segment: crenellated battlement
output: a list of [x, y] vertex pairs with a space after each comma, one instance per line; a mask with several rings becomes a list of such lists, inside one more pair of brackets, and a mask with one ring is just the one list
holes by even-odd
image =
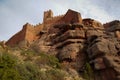
[[43, 12], [46, 13], [52, 12], [53, 13], [51, 9], [48, 10]]
[[64, 16], [64, 14], [62, 15], [60, 15], [52, 17], [52, 19], [59, 18]]
[[43, 24], [39, 23], [37, 24], [35, 24], [34, 27], [36, 27]]
[[35, 26], [31, 24], [27, 22], [27, 23], [22, 26], [25, 27], [31, 27], [29, 26], [33, 27]]
[[44, 22], [44, 24], [47, 24], [52, 23], [53, 24], [59, 20], [60, 22], [60, 18], [61, 19], [65, 16], [63, 15], [57, 15], [59, 16], [54, 16], [46, 19]]
[[53, 13], [52, 10], [49, 10], [44, 12], [44, 16], [43, 21], [45, 21], [49, 18], [53, 17]]
[[46, 19], [48, 20], [52, 20], [60, 18], [61, 18], [65, 15], [57, 15], [59, 16], [54, 16], [50, 18]]

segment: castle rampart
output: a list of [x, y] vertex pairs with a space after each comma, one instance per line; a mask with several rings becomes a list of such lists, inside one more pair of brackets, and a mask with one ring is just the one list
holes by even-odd
[[8, 40], [6, 44], [8, 45], [12, 45], [17, 44], [22, 41], [25, 40], [30, 43], [31, 42], [36, 40], [40, 38], [41, 36], [40, 32], [41, 33], [43, 31], [48, 31], [50, 27], [56, 25], [56, 24], [67, 23], [82, 23], [82, 19], [80, 13], [77, 12], [69, 9], [66, 14], [57, 16], [53, 16], [53, 12], [50, 10], [44, 12], [44, 13], [43, 23], [42, 24], [32, 25], [28, 23], [27, 23], [24, 25], [22, 30], [16, 34], [11, 38]]

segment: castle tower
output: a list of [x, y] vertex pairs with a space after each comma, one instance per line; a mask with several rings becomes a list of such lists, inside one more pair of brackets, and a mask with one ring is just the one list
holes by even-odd
[[53, 13], [52, 10], [48, 10], [50, 11], [46, 11], [44, 12], [44, 16], [43, 20], [44, 22], [48, 19], [53, 17]]

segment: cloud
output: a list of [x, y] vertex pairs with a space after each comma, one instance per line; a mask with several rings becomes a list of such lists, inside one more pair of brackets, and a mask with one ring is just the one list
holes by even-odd
[[0, 0], [0, 40], [7, 40], [13, 35], [20, 30], [21, 30], [23, 25], [27, 22], [28, 22], [32, 24], [36, 24], [40, 22], [42, 22], [43, 17], [43, 13], [45, 10], [52, 9], [54, 13], [54, 15], [60, 15], [66, 13], [66, 12], [68, 9], [72, 9], [77, 11], [80, 12], [83, 18], [88, 17], [95, 19], [103, 23], [116, 19], [120, 19], [120, 15], [119, 17], [120, 12], [119, 7], [120, 9], [120, 4], [119, 6], [120, 1], [118, 0], [84, 0], [59, 0], [61, 1], [57, 0]]

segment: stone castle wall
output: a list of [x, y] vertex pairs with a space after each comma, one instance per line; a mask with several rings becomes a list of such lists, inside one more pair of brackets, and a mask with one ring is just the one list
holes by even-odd
[[59, 22], [60, 22], [64, 15], [58, 15], [60, 16], [50, 17], [52, 18], [47, 18], [44, 22], [44, 30], [45, 30], [49, 29], [47, 28], [53, 25], [58, 23]]
[[39, 35], [40, 31], [42, 31], [43, 27], [43, 24], [40, 24], [40, 23], [36, 25], [35, 24], [34, 29], [36, 36]]
[[17, 33], [12, 37], [8, 40], [6, 44], [11, 46], [15, 44], [19, 44], [18, 43], [25, 40], [30, 43], [31, 42], [37, 39], [38, 39], [37, 34], [39, 34], [39, 33], [43, 26], [42, 24], [36, 25], [34, 26], [28, 23], [24, 25], [22, 30]]
[[[53, 15], [48, 15], [49, 17], [44, 19], [44, 30], [50, 29], [49, 28], [50, 26], [58, 24], [69, 23], [82, 23], [82, 21], [81, 14], [75, 11], [69, 9], [66, 14], [53, 17]], [[53, 13], [50, 11], [46, 11], [51, 14]]]
[[22, 30], [16, 34], [5, 43], [8, 45], [12, 45], [17, 44], [22, 41], [25, 40], [30, 43], [31, 42], [36, 40], [40, 38], [41, 36], [41, 32], [43, 31], [47, 32], [51, 26], [52, 28], [52, 26], [57, 24], [70, 23], [82, 23], [82, 19], [80, 13], [77, 12], [69, 9], [66, 14], [57, 16], [53, 16], [53, 12], [51, 10], [47, 11], [44, 12], [43, 24], [42, 22], [42, 24], [32, 25], [28, 23], [24, 25]]
[[82, 23], [82, 19], [81, 14], [75, 11], [69, 9], [65, 15], [62, 20], [63, 21], [66, 23]]
[[9, 39], [6, 43], [6, 45], [13, 46], [16, 44], [17, 44], [21, 41], [25, 40], [26, 29], [23, 29], [17, 33]]
[[27, 40], [29, 42], [34, 41], [35, 37], [35, 34], [34, 27], [28, 24], [27, 24], [24, 26], [26, 31], [25, 34], [25, 40]]

